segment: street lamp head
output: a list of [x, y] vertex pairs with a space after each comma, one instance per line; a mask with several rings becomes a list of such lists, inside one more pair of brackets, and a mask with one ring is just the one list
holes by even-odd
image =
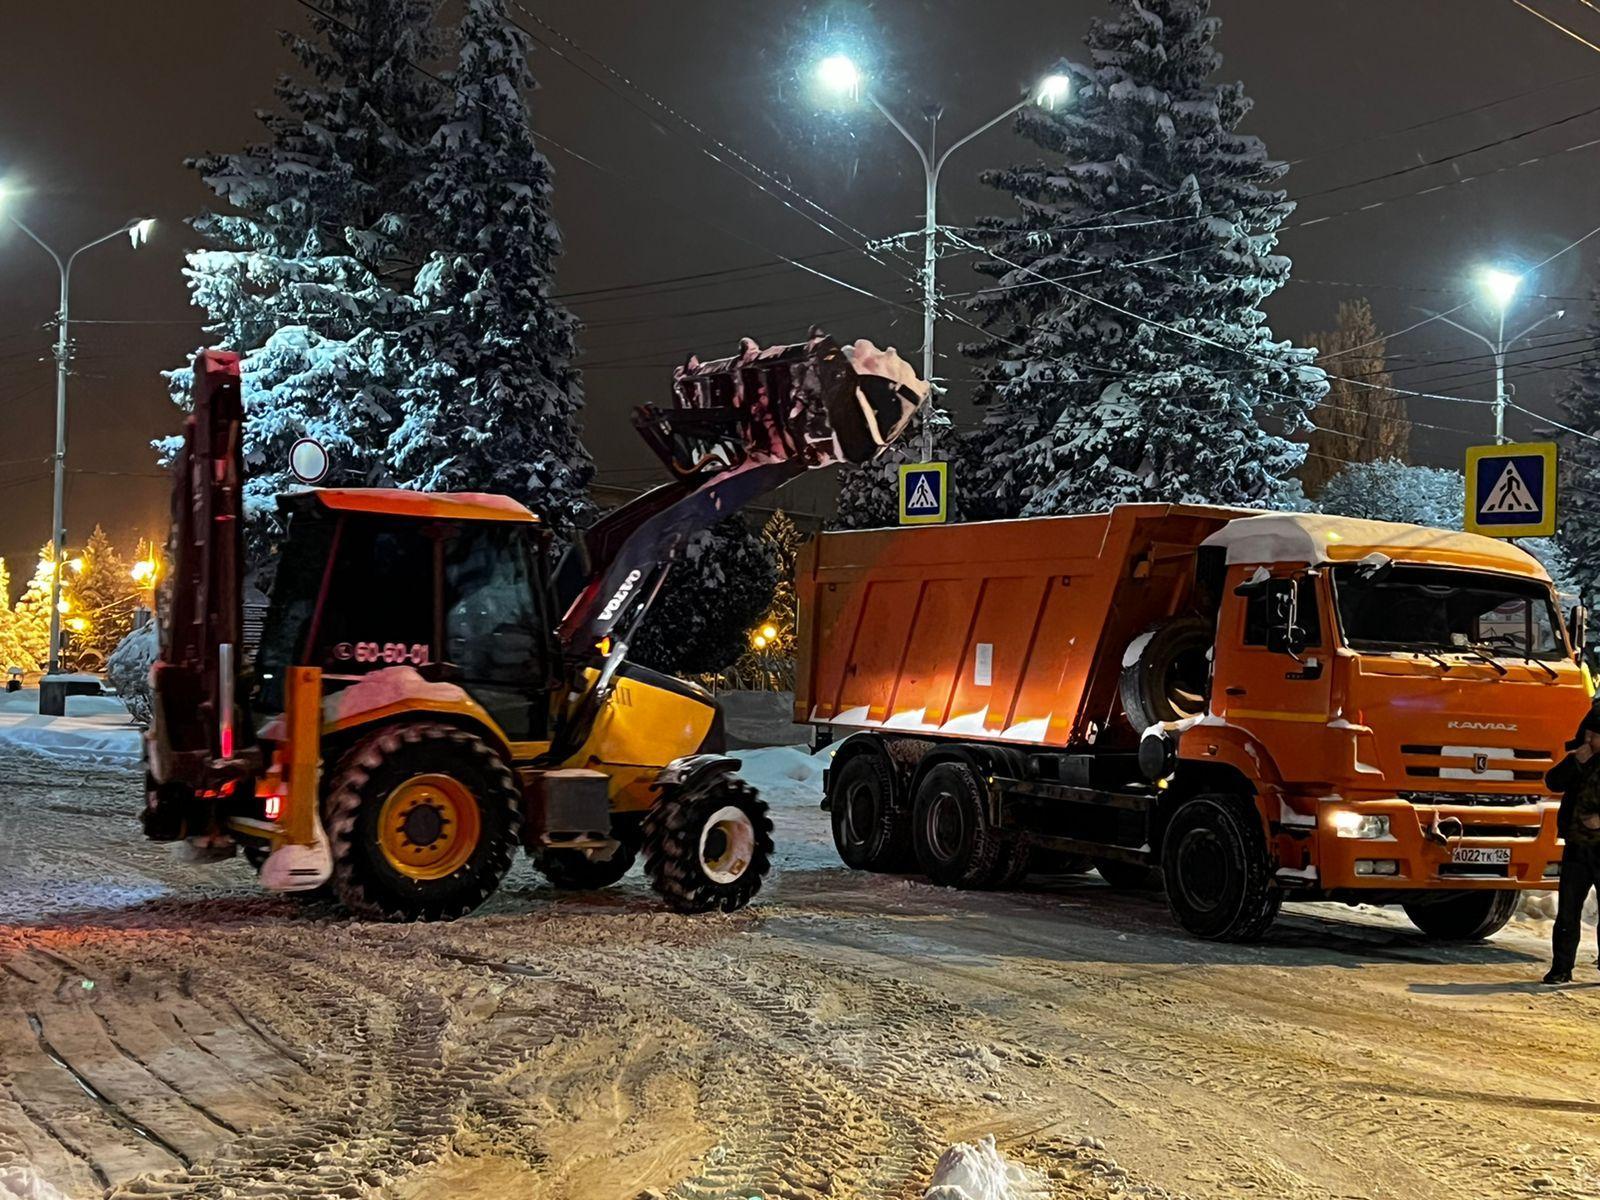
[[155, 222], [153, 218], [144, 218], [130, 222], [127, 230], [129, 234], [131, 245], [136, 249], [148, 240], [150, 232]]
[[1504, 311], [1514, 299], [1522, 281], [1522, 276], [1497, 268], [1487, 268], [1481, 272], [1481, 281], [1491, 301], [1497, 309]]
[[825, 90], [837, 96], [854, 98], [858, 94], [861, 78], [859, 70], [854, 62], [848, 55], [837, 53], [823, 58], [816, 66], [816, 79]]
[[1043, 107], [1053, 110], [1060, 104], [1065, 102], [1071, 91], [1071, 79], [1067, 74], [1058, 71], [1047, 75], [1039, 82], [1036, 93], [1036, 103]]

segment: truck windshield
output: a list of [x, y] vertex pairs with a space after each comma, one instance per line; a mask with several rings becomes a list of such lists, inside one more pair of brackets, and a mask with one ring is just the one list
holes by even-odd
[[1333, 568], [1338, 613], [1346, 643], [1356, 650], [1458, 651], [1502, 658], [1561, 659], [1566, 653], [1548, 588], [1535, 581], [1464, 570], [1395, 564], [1374, 570], [1358, 563]]

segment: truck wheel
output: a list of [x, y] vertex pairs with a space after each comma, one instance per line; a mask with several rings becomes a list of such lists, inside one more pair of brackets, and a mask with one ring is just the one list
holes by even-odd
[[1014, 835], [1009, 838], [1001, 855], [995, 877], [987, 886], [995, 890], [1003, 891], [1010, 890], [1021, 884], [1034, 867], [1034, 849], [1024, 835]]
[[1175, 721], [1205, 714], [1209, 689], [1210, 651], [1215, 639], [1214, 624], [1200, 617], [1178, 617], [1159, 623], [1144, 632], [1128, 649], [1139, 648], [1131, 658], [1126, 656], [1119, 687], [1124, 711], [1136, 732], [1164, 722]]
[[1483, 941], [1504, 927], [1515, 913], [1519, 897], [1516, 890], [1497, 889], [1451, 893], [1439, 898], [1402, 905], [1408, 917], [1423, 933], [1436, 940], [1456, 942]]
[[772, 825], [767, 806], [748, 783], [723, 770], [664, 791], [644, 819], [645, 870], [656, 890], [676, 912], [692, 914], [716, 910], [731, 913], [749, 904], [770, 868], [773, 849]]
[[972, 888], [985, 886], [998, 877], [1007, 840], [990, 824], [983, 786], [972, 768], [964, 762], [941, 762], [930, 769], [919, 784], [913, 809], [912, 840], [919, 867], [937, 885]]
[[852, 756], [830, 776], [829, 800], [834, 841], [841, 860], [852, 869], [880, 872], [904, 871], [910, 864], [910, 815], [896, 795], [894, 770], [881, 754], [868, 752]]
[[1173, 916], [1184, 929], [1200, 938], [1228, 941], [1257, 940], [1276, 917], [1283, 893], [1274, 885], [1263, 833], [1252, 804], [1238, 797], [1221, 794], [1199, 795], [1180, 806], [1170, 821], [1162, 844], [1162, 870], [1168, 903]]
[[633, 866], [637, 856], [637, 847], [623, 842], [608, 859], [592, 859], [582, 850], [545, 847], [530, 855], [535, 866], [553, 887], [563, 890], [585, 891], [605, 888], [621, 880]]
[[1148, 865], [1120, 860], [1096, 859], [1093, 866], [1111, 888], [1121, 891], [1146, 891], [1159, 889], [1161, 882], [1158, 871]]
[[508, 766], [482, 738], [453, 726], [420, 723], [387, 726], [367, 736], [344, 755], [330, 781], [324, 803], [324, 821], [334, 862], [332, 886], [342, 904], [359, 915], [388, 920], [450, 920], [472, 911], [493, 893], [508, 869], [519, 842], [522, 797]]

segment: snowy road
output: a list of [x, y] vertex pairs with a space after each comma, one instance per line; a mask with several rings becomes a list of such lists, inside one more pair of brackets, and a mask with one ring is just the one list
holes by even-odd
[[1259, 947], [1206, 946], [1175, 935], [1157, 898], [1117, 896], [1090, 878], [1036, 881], [1019, 896], [957, 894], [835, 866], [807, 781], [778, 788], [781, 870], [749, 912], [694, 920], [662, 914], [638, 878], [584, 899], [559, 898], [521, 863], [489, 909], [456, 925], [401, 927], [345, 922], [317, 903], [259, 896], [243, 862], [190, 868], [136, 836], [137, 777], [0, 751], [0, 1198], [113, 1195], [491, 1197], [918, 1197], [943, 1146], [992, 1132], [1011, 1157], [1044, 1169], [1054, 1196], [1470, 1197], [1600, 1195], [1600, 985], [1551, 994], [1527, 985], [1544, 969], [1538, 925], [1506, 932], [1487, 947], [1438, 951], [1386, 915], [1297, 910]]

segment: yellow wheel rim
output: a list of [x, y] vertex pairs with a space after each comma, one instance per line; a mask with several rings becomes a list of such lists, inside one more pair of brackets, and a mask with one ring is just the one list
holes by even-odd
[[418, 880], [435, 880], [451, 876], [469, 860], [479, 841], [481, 829], [480, 811], [472, 792], [459, 781], [447, 775], [427, 774], [414, 776], [394, 789], [383, 803], [378, 820], [379, 847], [387, 863], [402, 875]]

